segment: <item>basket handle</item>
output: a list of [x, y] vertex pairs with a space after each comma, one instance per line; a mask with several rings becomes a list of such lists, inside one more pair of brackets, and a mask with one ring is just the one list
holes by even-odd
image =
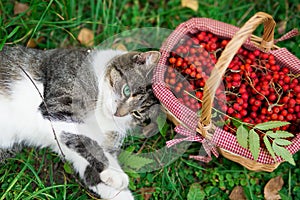
[[212, 71], [210, 76], [205, 85], [203, 94], [203, 102], [200, 119], [199, 119], [197, 132], [199, 132], [204, 138], [211, 137], [207, 131], [211, 128], [211, 124], [212, 104], [216, 91], [220, 84], [227, 68], [235, 55], [239, 49], [247, 39], [251, 36], [253, 32], [260, 24], [264, 23], [264, 30], [261, 43], [257, 47], [264, 51], [268, 51], [272, 48], [274, 40], [274, 29], [276, 24], [271, 15], [267, 14], [263, 12], [258, 12], [252, 17], [237, 31], [224, 50], [221, 55]]

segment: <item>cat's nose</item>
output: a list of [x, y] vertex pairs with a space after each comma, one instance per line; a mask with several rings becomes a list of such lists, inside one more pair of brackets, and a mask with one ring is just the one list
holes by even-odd
[[116, 112], [115, 111], [114, 116], [118, 117], [122, 117], [120, 115], [120, 113]]
[[115, 111], [114, 116], [118, 117], [122, 117], [128, 115], [129, 113], [128, 109], [125, 108], [127, 107], [119, 107], [118, 109], [117, 107], [116, 113]]

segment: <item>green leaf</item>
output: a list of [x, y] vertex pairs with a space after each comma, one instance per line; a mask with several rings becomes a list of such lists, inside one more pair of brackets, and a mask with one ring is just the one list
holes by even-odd
[[71, 163], [65, 162], [63, 166], [64, 170], [67, 174], [73, 174], [74, 173], [73, 169], [70, 164]]
[[205, 199], [205, 195], [206, 196], [204, 191], [202, 189], [201, 185], [198, 183], [193, 183], [190, 187], [187, 197], [187, 200], [201, 200]]
[[267, 135], [270, 137], [275, 139], [276, 138], [286, 138], [293, 137], [295, 136], [291, 133], [286, 131], [277, 130], [275, 133], [272, 131], [267, 131], [266, 134]]
[[267, 135], [266, 134], [263, 138], [264, 143], [268, 151], [275, 161], [276, 157], [274, 151], [269, 140]]
[[269, 121], [267, 122], [261, 123], [254, 126], [254, 128], [261, 130], [269, 130], [275, 128], [276, 128], [290, 124], [289, 122], [277, 121]]
[[251, 129], [249, 132], [249, 149], [253, 156], [255, 160], [257, 160], [259, 155], [260, 147], [260, 140], [259, 135], [253, 130], [255, 129]]
[[283, 157], [281, 158], [283, 159], [291, 164], [295, 166], [295, 162], [292, 155], [288, 150], [283, 147], [280, 146], [275, 143], [274, 142], [272, 146], [275, 153], [276, 154], [279, 156]]
[[169, 124], [166, 121], [166, 115], [164, 114], [159, 114], [159, 115], [156, 120], [158, 127], [159, 130], [162, 136], [165, 137], [169, 128]]
[[288, 145], [292, 144], [292, 142], [288, 140], [277, 138], [272, 142], [274, 142], [279, 145], [284, 146], [288, 146]]
[[238, 143], [243, 147], [248, 149], [248, 143], [249, 133], [247, 129], [242, 125], [240, 125], [237, 129], [236, 135]]
[[295, 136], [291, 133], [287, 131], [277, 130], [275, 133], [279, 135], [281, 139], [282, 138], [294, 137]]
[[143, 167], [153, 162], [153, 160], [151, 159], [139, 156], [138, 156], [127, 151], [122, 151], [119, 156], [119, 162], [128, 168], [136, 170], [138, 170]]
[[232, 118], [232, 124], [237, 128], [241, 126], [242, 125], [242, 121], [241, 120], [236, 118]]

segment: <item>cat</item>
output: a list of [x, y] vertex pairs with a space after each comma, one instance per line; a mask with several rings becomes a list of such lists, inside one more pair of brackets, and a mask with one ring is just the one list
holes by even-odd
[[129, 178], [122, 170], [117, 160], [118, 151], [128, 130], [138, 126], [142, 127], [145, 134], [155, 127], [154, 119], [159, 111], [159, 103], [153, 94], [151, 84], [152, 71], [160, 57], [159, 51], [138, 52], [129, 52], [114, 50], [87, 49], [81, 48], [42, 50], [28, 48], [21, 46], [4, 46], [0, 54], [0, 161], [13, 155], [25, 146], [32, 146], [42, 148], [47, 146], [73, 164], [75, 170], [88, 188], [105, 199], [127, 200], [134, 199], [128, 188]]

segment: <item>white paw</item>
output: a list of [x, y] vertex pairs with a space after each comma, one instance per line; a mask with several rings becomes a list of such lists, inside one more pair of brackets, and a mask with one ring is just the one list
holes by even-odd
[[134, 198], [130, 191], [128, 190], [124, 190], [118, 193], [113, 197], [112, 196], [111, 200], [134, 200]]
[[118, 169], [114, 170], [115, 169], [108, 168], [100, 173], [100, 177], [104, 184], [105, 183], [107, 185], [112, 187], [118, 190], [120, 190], [124, 189], [128, 187], [129, 181], [128, 177], [122, 170]]

